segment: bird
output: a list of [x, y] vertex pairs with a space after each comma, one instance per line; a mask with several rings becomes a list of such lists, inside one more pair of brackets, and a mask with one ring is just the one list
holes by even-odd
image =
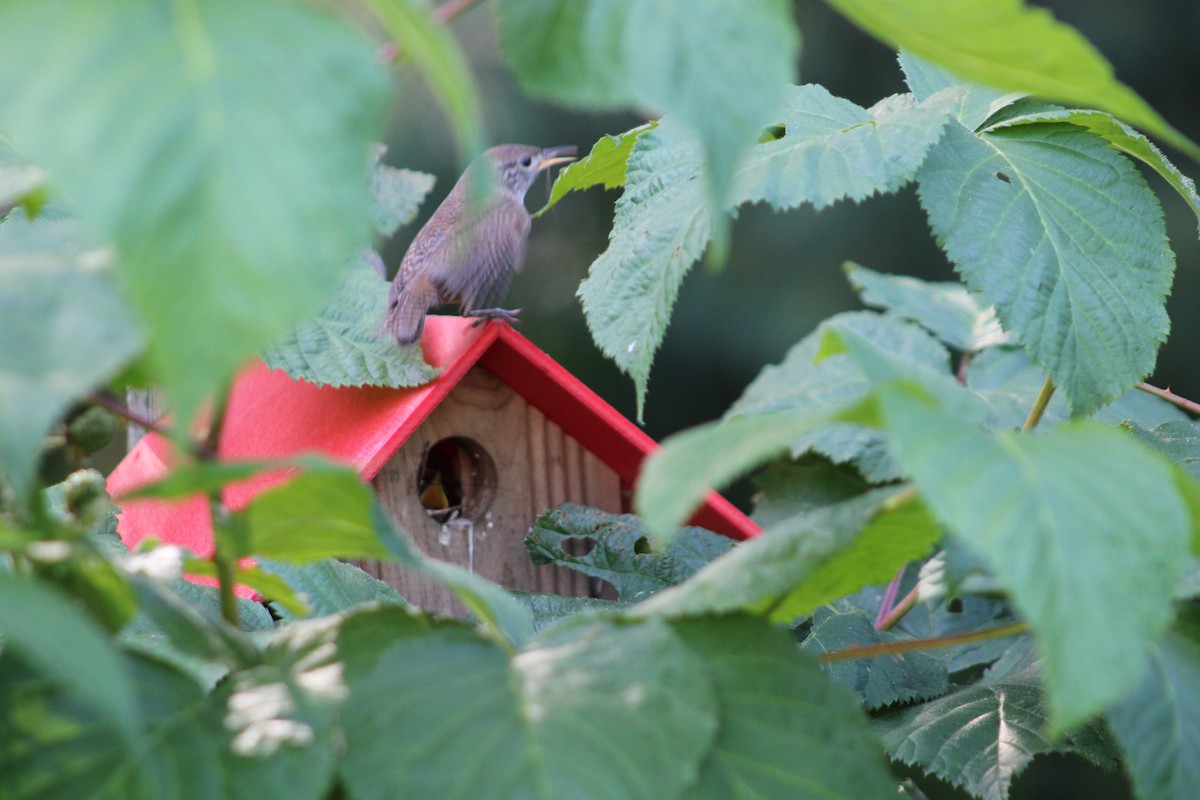
[[[475, 325], [492, 318], [517, 323], [520, 310], [500, 308], [514, 276], [522, 267], [532, 218], [524, 204], [525, 195], [540, 171], [573, 160], [578, 148], [571, 146], [543, 148], [517, 144], [506, 144], [489, 148], [473, 161], [411, 243], [391, 284], [385, 316], [378, 335], [392, 338], [401, 346], [419, 340], [428, 310], [439, 305], [457, 302], [463, 315], [479, 318]], [[480, 189], [487, 193], [482, 199], [471, 196]]]

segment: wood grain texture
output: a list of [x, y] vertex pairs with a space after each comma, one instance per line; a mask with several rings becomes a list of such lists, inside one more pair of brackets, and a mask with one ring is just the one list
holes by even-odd
[[[383, 505], [425, 554], [455, 563], [503, 586], [523, 591], [586, 596], [594, 591], [586, 577], [572, 571], [533, 564], [522, 542], [532, 522], [545, 510], [565, 502], [583, 503], [618, 513], [622, 506], [619, 476], [509, 387], [482, 367], [474, 367], [378, 474], [373, 482]], [[418, 478], [425, 452], [434, 443], [446, 437], [464, 437], [478, 444], [493, 460], [496, 481], [491, 506], [474, 520], [455, 520], [442, 526], [428, 515], [418, 498]], [[359, 565], [396, 588], [409, 601], [428, 610], [460, 615], [466, 611], [441, 585], [389, 563], [366, 562]]]

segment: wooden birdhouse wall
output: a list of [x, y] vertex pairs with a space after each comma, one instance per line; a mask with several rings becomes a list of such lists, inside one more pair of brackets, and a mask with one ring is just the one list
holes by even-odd
[[[531, 522], [546, 509], [567, 502], [582, 503], [615, 513], [624, 511], [620, 476], [501, 380], [482, 367], [474, 366], [378, 473], [373, 482], [383, 506], [427, 555], [457, 564], [513, 590], [580, 596], [590, 595], [588, 577], [555, 566], [534, 566], [523, 543]], [[427, 609], [460, 615], [465, 610], [443, 586], [392, 563], [368, 562], [359, 565], [396, 588], [408, 601]], [[431, 487], [431, 465], [425, 462], [433, 448], [454, 461], [441, 486]], [[447, 459], [442, 457], [437, 466], [446, 470]]]

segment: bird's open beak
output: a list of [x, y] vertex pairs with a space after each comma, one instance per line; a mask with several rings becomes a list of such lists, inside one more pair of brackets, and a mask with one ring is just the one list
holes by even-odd
[[575, 160], [578, 149], [576, 146], [560, 146], [544, 149], [541, 154], [541, 159], [538, 165], [538, 172], [544, 170], [556, 165], [570, 162]]

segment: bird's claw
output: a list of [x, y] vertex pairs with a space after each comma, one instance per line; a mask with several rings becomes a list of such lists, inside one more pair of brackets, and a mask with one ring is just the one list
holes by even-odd
[[490, 320], [501, 320], [514, 326], [520, 323], [519, 315], [523, 309], [511, 309], [494, 308], [490, 309], [479, 309], [467, 313], [466, 316], [475, 317], [475, 321], [471, 325], [472, 328], [479, 326]]

